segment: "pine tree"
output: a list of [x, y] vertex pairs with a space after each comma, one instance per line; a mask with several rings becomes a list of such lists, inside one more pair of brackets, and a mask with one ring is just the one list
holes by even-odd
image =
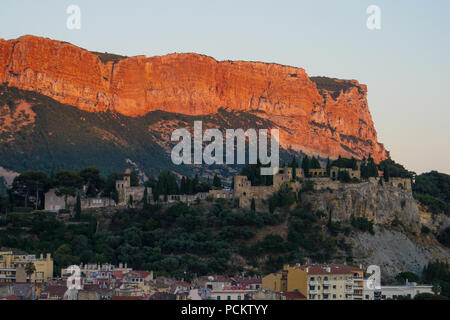
[[129, 197], [129, 207], [133, 207], [133, 198], [131, 194]]
[[294, 156], [290, 166], [291, 166], [293, 170], [292, 171], [293, 177], [291, 178], [295, 179], [296, 177], [296, 169], [299, 167], [296, 157]]
[[148, 206], [148, 192], [147, 187], [145, 187], [143, 197], [143, 207], [145, 210]]
[[213, 182], [213, 186], [217, 188], [220, 188], [222, 185], [221, 179], [216, 175], [214, 175]]
[[388, 166], [386, 165], [384, 168], [383, 177], [384, 175], [384, 180], [387, 182], [389, 182], [390, 176], [390, 174]]
[[330, 158], [327, 159], [326, 170], [328, 177], [330, 174], [331, 167]]
[[302, 161], [302, 167], [304, 171], [305, 177], [309, 177], [310, 161], [307, 155], [306, 154]]
[[76, 220], [80, 220], [81, 216], [81, 201], [79, 193], [78, 192], [76, 199], [75, 212], [75, 216]]
[[311, 159], [310, 164], [310, 168], [313, 169], [319, 169], [321, 168], [320, 163], [314, 155]]

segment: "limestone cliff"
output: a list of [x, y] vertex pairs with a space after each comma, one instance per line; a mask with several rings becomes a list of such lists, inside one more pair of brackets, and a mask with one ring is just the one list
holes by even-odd
[[374, 233], [355, 231], [349, 237], [353, 247], [352, 251], [354, 263], [366, 265], [374, 264], [381, 266], [383, 281], [392, 280], [399, 273], [405, 271], [411, 271], [421, 274], [423, 267], [431, 261], [437, 260], [450, 261], [450, 250], [439, 243], [434, 236], [421, 234], [421, 225], [426, 224], [434, 230], [438, 230], [444, 225], [448, 225], [448, 219], [437, 218], [431, 222], [427, 221], [424, 216], [419, 210], [417, 203], [413, 197], [411, 190], [399, 188], [388, 184], [380, 185], [374, 178], [372, 181], [354, 184], [342, 184], [335, 190], [324, 190], [304, 193], [301, 200], [312, 205], [313, 210], [321, 210], [332, 217], [333, 221], [348, 221], [352, 215], [356, 217], [365, 217], [374, 222]]
[[153, 57], [138, 56], [129, 58], [93, 53], [65, 42], [30, 36], [25, 36], [12, 40], [0, 40], [0, 83], [6, 83], [10, 86], [43, 94], [63, 103], [91, 112], [110, 110], [129, 116], [141, 116], [156, 110], [192, 115], [215, 114], [219, 108], [225, 108], [255, 113], [260, 117], [270, 119], [279, 127], [281, 144], [285, 149], [301, 150], [306, 153], [333, 157], [344, 156], [367, 157], [370, 153], [377, 162], [388, 157], [388, 153], [378, 141], [367, 102], [367, 88], [356, 81], [351, 81], [323, 78], [309, 78], [304, 69], [274, 64], [257, 62], [225, 61], [219, 62], [212, 58], [197, 54], [175, 54]]
[[394, 220], [398, 220], [412, 231], [418, 232], [420, 229], [419, 213], [417, 204], [412, 194], [411, 190], [399, 188], [388, 184], [381, 185], [374, 178], [369, 181], [355, 184], [341, 184], [337, 190], [325, 190], [306, 193], [302, 195], [302, 201], [311, 203], [313, 210], [321, 210], [328, 215], [331, 214], [333, 220], [348, 220], [353, 215], [356, 217], [365, 217], [377, 224], [390, 226]]

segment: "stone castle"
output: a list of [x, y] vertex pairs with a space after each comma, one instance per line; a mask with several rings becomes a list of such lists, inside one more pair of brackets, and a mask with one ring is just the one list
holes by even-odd
[[[334, 166], [330, 168], [330, 173], [328, 174], [326, 169], [309, 169], [309, 177], [305, 177], [304, 169], [300, 168], [295, 168], [295, 178], [293, 168], [288, 167], [280, 168], [277, 174], [273, 176], [273, 185], [253, 186], [246, 176], [237, 175], [233, 178], [234, 185], [233, 189], [210, 190], [209, 192], [203, 192], [192, 195], [160, 195], [159, 199], [153, 199], [152, 188], [143, 186], [131, 186], [131, 171], [127, 169], [122, 179], [116, 181], [115, 185], [117, 194], [117, 204], [114, 200], [105, 197], [89, 198], [85, 197], [81, 199], [82, 209], [118, 206], [132, 206], [143, 201], [146, 188], [147, 190], [147, 203], [171, 203], [180, 202], [190, 203], [212, 199], [234, 199], [240, 208], [250, 208], [253, 200], [257, 208], [264, 208], [266, 202], [273, 194], [277, 192], [284, 186], [288, 187], [291, 191], [296, 193], [301, 190], [303, 183], [308, 180], [313, 182], [313, 186], [314, 190], [338, 190], [346, 185], [337, 179], [339, 171], [347, 171], [351, 179], [360, 180], [360, 168], [361, 162], [358, 161], [356, 169], [348, 168], [341, 168]], [[51, 189], [45, 195], [45, 210], [50, 211], [57, 212], [61, 209], [66, 209], [66, 203], [69, 207], [73, 207], [75, 203], [75, 197], [64, 198], [56, 195], [56, 189]], [[411, 180], [406, 178], [390, 178], [388, 182], [383, 182], [394, 187], [411, 190]], [[383, 178], [379, 177], [377, 178], [370, 178], [370, 180], [378, 181]], [[382, 175], [382, 171], [378, 174]]]

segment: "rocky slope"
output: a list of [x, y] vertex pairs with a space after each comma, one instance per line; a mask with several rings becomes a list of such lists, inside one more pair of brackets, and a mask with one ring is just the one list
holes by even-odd
[[383, 226], [376, 226], [374, 234], [358, 232], [351, 237], [351, 241], [353, 245], [353, 252], [355, 263], [360, 263], [366, 266], [372, 264], [380, 266], [382, 274], [382, 281], [391, 281], [398, 273], [406, 271], [411, 271], [420, 275], [425, 265], [436, 260], [446, 261], [450, 261], [450, 253], [449, 249], [442, 246], [431, 236], [424, 237], [410, 236], [398, 230]]
[[157, 57], [140, 56], [129, 58], [112, 55], [93, 53], [65, 42], [30, 36], [24, 36], [13, 40], [0, 40], [0, 82], [21, 89], [38, 92], [61, 102], [90, 112], [111, 110], [127, 116], [139, 117], [155, 110], [192, 115], [216, 114], [219, 108], [250, 112], [262, 118], [270, 119], [280, 130], [281, 145], [286, 149], [301, 150], [306, 153], [332, 157], [345, 156], [366, 157], [370, 154], [378, 161], [388, 157], [388, 153], [378, 141], [367, 102], [367, 87], [354, 81], [320, 78], [309, 78], [304, 69], [259, 62], [225, 61], [219, 62], [210, 57], [197, 54], [174, 54]]
[[450, 261], [450, 250], [439, 243], [434, 236], [421, 234], [421, 225], [428, 225], [433, 231], [437, 231], [448, 225], [448, 218], [444, 215], [438, 215], [434, 218], [427, 219], [427, 215], [420, 209], [410, 190], [398, 188], [387, 184], [381, 185], [374, 180], [367, 182], [355, 184], [342, 184], [338, 190], [327, 190], [304, 193], [301, 201], [310, 203], [313, 210], [321, 210], [329, 216], [331, 214], [333, 221], [349, 221], [352, 215], [356, 217], [365, 217], [374, 223], [374, 235], [367, 232], [355, 232], [349, 237], [353, 247], [353, 257], [356, 264], [368, 265], [373, 264], [380, 266], [384, 280], [389, 282], [397, 274], [404, 271], [411, 271], [421, 274], [423, 267], [429, 262], [436, 260]]
[[420, 231], [419, 213], [416, 201], [413, 197], [411, 190], [401, 189], [387, 184], [381, 185], [374, 179], [369, 181], [355, 184], [342, 184], [338, 190], [327, 190], [304, 194], [302, 196], [302, 201], [310, 202], [314, 210], [320, 210], [324, 212], [328, 215], [331, 214], [333, 220], [349, 220], [352, 215], [356, 217], [365, 217], [374, 222], [374, 224], [390, 225], [396, 219], [400, 221], [412, 231]]

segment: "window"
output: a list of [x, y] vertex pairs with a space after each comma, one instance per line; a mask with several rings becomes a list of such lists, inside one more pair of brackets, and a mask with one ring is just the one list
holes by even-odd
[[336, 285], [333, 285], [333, 289], [336, 289]]
[[236, 299], [241, 300], [241, 296], [240, 295], [236, 297], [238, 298]]
[[221, 297], [219, 296], [217, 296], [217, 300], [221, 300]]
[[227, 296], [227, 300], [231, 300], [231, 296]]
[[336, 294], [333, 294], [333, 299], [336, 299]]

